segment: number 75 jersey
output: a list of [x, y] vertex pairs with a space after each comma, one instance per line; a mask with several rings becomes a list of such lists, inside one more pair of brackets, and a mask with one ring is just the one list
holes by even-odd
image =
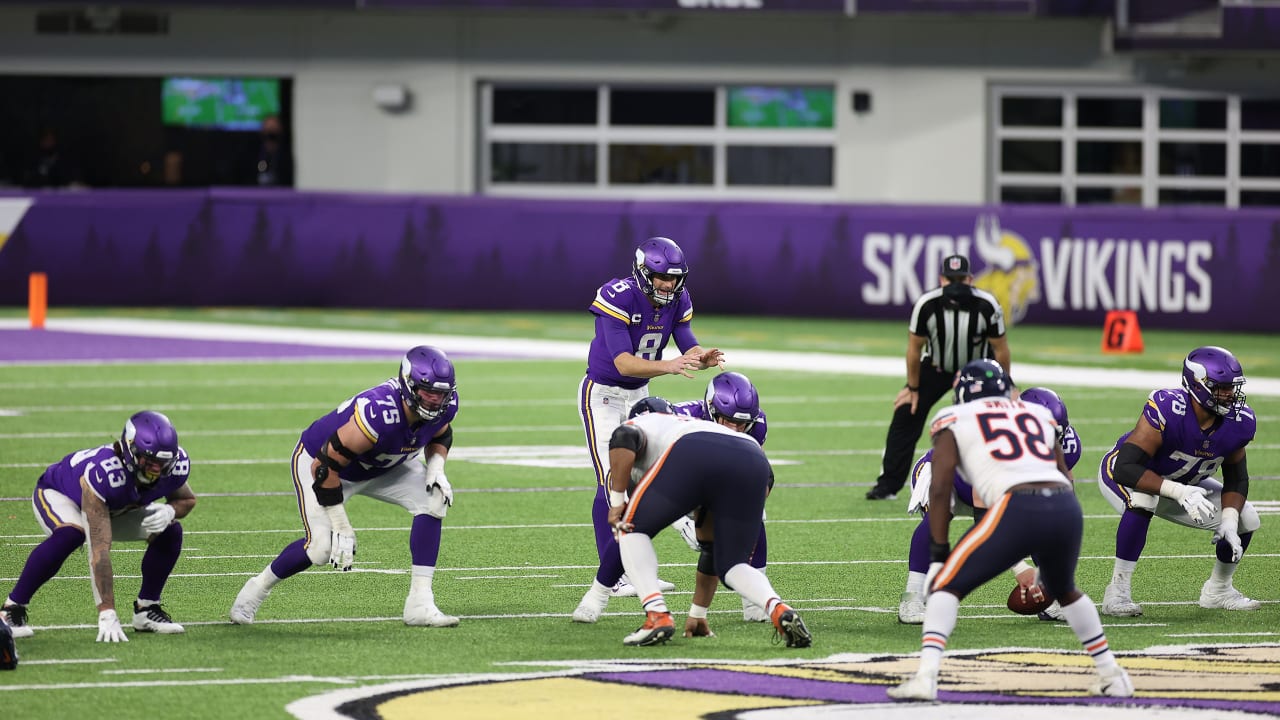
[[1069, 484], [1069, 480], [1057, 467], [1056, 455], [1058, 426], [1050, 410], [1040, 405], [1002, 398], [980, 398], [964, 404], [941, 409], [935, 416], [931, 426], [931, 436], [948, 429], [954, 434], [959, 453], [958, 469], [973, 487], [974, 491], [988, 506], [993, 506], [1012, 486], [1034, 482], [1054, 482]]

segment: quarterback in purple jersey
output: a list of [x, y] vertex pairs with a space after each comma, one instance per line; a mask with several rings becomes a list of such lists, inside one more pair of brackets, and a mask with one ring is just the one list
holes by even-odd
[[[1102, 613], [1115, 616], [1140, 616], [1144, 610], [1132, 599], [1131, 581], [1153, 514], [1183, 526], [1212, 531], [1217, 557], [1210, 577], [1202, 587], [1198, 605], [1209, 609], [1256, 610], [1261, 605], [1233, 587], [1232, 578], [1261, 521], [1255, 508], [1247, 502], [1249, 479], [1246, 463], [1246, 447], [1256, 433], [1256, 417], [1244, 400], [1245, 377], [1239, 361], [1226, 348], [1207, 346], [1190, 351], [1183, 364], [1182, 387], [1152, 391], [1133, 430], [1119, 438], [1114, 449], [1102, 458], [1099, 490], [1121, 517], [1116, 536], [1116, 556], [1112, 580], [1105, 590]], [[1222, 481], [1213, 478], [1221, 469]]]
[[[721, 364], [724, 355], [717, 349], [703, 350], [690, 328], [694, 307], [684, 286], [689, 270], [683, 251], [674, 241], [664, 237], [647, 238], [636, 250], [631, 276], [612, 279], [599, 288], [589, 309], [595, 318], [595, 333], [588, 352], [588, 366], [578, 392], [578, 406], [596, 479], [597, 492], [593, 501], [592, 517], [599, 557], [603, 560], [610, 545], [616, 542], [607, 521], [608, 441], [614, 429], [626, 420], [631, 406], [648, 395], [649, 379], [671, 373], [693, 378], [692, 372]], [[673, 337], [682, 355], [663, 361], [663, 351]], [[688, 528], [681, 531], [690, 546], [697, 545]]]
[[197, 500], [187, 483], [191, 460], [178, 443], [177, 433], [167, 416], [146, 410], [129, 417], [118, 442], [72, 453], [47, 468], [37, 481], [32, 502], [34, 513], [46, 537], [31, 553], [1, 612], [17, 638], [33, 635], [26, 607], [40, 587], [56, 575], [67, 558], [88, 539], [92, 586], [99, 613], [98, 642], [127, 642], [115, 609], [114, 576], [110, 552], [113, 541], [144, 541], [148, 544], [141, 561], [142, 582], [132, 616], [134, 631], [173, 634], [185, 632], [160, 605], [160, 596], [182, 550], [183, 531], [178, 519], [188, 516]]
[[442, 470], [453, 439], [452, 422], [459, 410], [455, 368], [444, 352], [431, 346], [417, 346], [406, 353], [397, 376], [352, 397], [310, 425], [302, 434], [292, 457], [292, 475], [306, 535], [288, 546], [258, 575], [247, 581], [232, 606], [230, 617], [235, 624], [252, 624], [262, 603], [276, 584], [313, 566], [327, 564], [344, 571], [351, 570], [356, 552], [356, 535], [345, 510], [352, 496], [362, 495], [404, 508], [414, 516], [408, 540], [412, 564], [411, 585], [402, 616], [407, 626], [453, 627], [460, 619], [442, 613], [436, 605], [432, 585], [441, 542], [442, 521], [453, 501], [453, 490]]
[[[925, 596], [924, 583], [929, 564], [929, 526], [928, 497], [930, 492], [933, 451], [929, 449], [914, 465], [910, 477], [912, 490], [908, 513], [922, 512], [922, 517], [913, 534], [910, 546], [908, 580], [899, 604], [898, 621], [904, 624], [920, 624], [924, 622]], [[1082, 452], [1082, 444], [1076, 430], [1070, 425], [1066, 406], [1057, 393], [1047, 388], [1033, 387], [1021, 393], [1019, 400], [1049, 408], [1062, 435], [1059, 440], [1069, 472], [1079, 462]], [[980, 497], [974, 497], [972, 484], [960, 473], [956, 472], [953, 477], [954, 501], [971, 508], [975, 522], [979, 521], [986, 508]], [[1023, 561], [1012, 569], [1020, 584], [1029, 588], [1035, 585], [1035, 569]], [[1041, 614], [1043, 620], [1062, 619], [1056, 603]]]

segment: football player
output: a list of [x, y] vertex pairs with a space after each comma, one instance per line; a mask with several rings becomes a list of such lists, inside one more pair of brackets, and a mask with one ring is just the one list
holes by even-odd
[[88, 539], [91, 583], [99, 614], [97, 642], [128, 642], [115, 608], [114, 575], [110, 551], [115, 541], [135, 541], [148, 543], [141, 561], [141, 586], [131, 615], [134, 631], [173, 634], [185, 632], [160, 605], [161, 593], [181, 553], [184, 531], [178, 520], [189, 515], [197, 501], [188, 484], [190, 461], [169, 418], [157, 412], [143, 411], [129, 417], [117, 442], [74, 452], [46, 469], [36, 483], [32, 504], [46, 538], [32, 552], [0, 612], [16, 638], [32, 636], [27, 607], [36, 592], [57, 574], [66, 559]]
[[[908, 513], [922, 512], [922, 517], [913, 534], [910, 546], [908, 579], [898, 607], [898, 621], [904, 624], [920, 624], [924, 622], [925, 601], [924, 582], [929, 563], [929, 525], [928, 502], [931, 483], [932, 449], [917, 461], [911, 473], [912, 491]], [[1070, 424], [1066, 405], [1056, 392], [1047, 388], [1033, 387], [1021, 393], [1020, 400], [1047, 407], [1053, 415], [1061, 434], [1060, 441], [1069, 473], [1074, 467], [1082, 455], [1082, 443], [1075, 429]], [[953, 502], [969, 507], [975, 522], [980, 520], [986, 509], [980, 497], [974, 497], [972, 485], [958, 471], [953, 478]], [[1029, 589], [1035, 586], [1035, 569], [1024, 561], [1020, 561], [1012, 570], [1020, 585]], [[1039, 615], [1044, 620], [1063, 620], [1057, 601]]]
[[[1114, 616], [1139, 616], [1144, 612], [1131, 595], [1131, 578], [1145, 543], [1151, 518], [1157, 516], [1183, 526], [1212, 531], [1217, 558], [1210, 578], [1203, 584], [1198, 605], [1209, 609], [1256, 610], [1261, 604], [1235, 589], [1231, 580], [1261, 521], [1257, 512], [1248, 501], [1249, 479], [1246, 463], [1246, 447], [1256, 433], [1256, 419], [1242, 389], [1246, 380], [1239, 361], [1225, 348], [1205, 345], [1190, 352], [1183, 363], [1182, 387], [1152, 391], [1133, 430], [1121, 436], [1101, 461], [1099, 490], [1121, 517], [1116, 534], [1116, 557], [1111, 581], [1104, 593], [1102, 613]], [[1222, 480], [1213, 479], [1221, 468]]]
[[[682, 249], [668, 237], [651, 237], [637, 247], [630, 277], [612, 279], [599, 288], [589, 309], [595, 318], [595, 333], [588, 352], [588, 366], [578, 392], [578, 406], [597, 483], [592, 513], [598, 556], [603, 562], [614, 536], [607, 522], [608, 443], [613, 429], [626, 420], [629, 409], [648, 394], [649, 378], [670, 374], [693, 378], [692, 372], [720, 364], [724, 358], [720, 349], [703, 350], [692, 331], [693, 306], [685, 285], [689, 269]], [[691, 523], [681, 520], [681, 534], [695, 551], [698, 545]], [[663, 361], [662, 352], [673, 337], [682, 355]], [[635, 591], [621, 580], [614, 594], [633, 595]]]
[[352, 568], [356, 551], [356, 536], [345, 509], [353, 496], [362, 495], [404, 508], [413, 515], [408, 541], [412, 565], [411, 584], [402, 615], [406, 626], [454, 627], [460, 620], [439, 610], [433, 594], [433, 580], [441, 542], [442, 521], [453, 501], [453, 491], [443, 469], [453, 438], [452, 422], [459, 409], [455, 367], [443, 351], [431, 346], [417, 346], [405, 353], [397, 376], [353, 396], [305, 429], [293, 454], [291, 470], [306, 535], [288, 546], [258, 575], [248, 580], [234, 601], [229, 617], [236, 624], [252, 624], [262, 603], [276, 584], [315, 565], [328, 565], [346, 572]]
[[933, 477], [952, 478], [958, 469], [970, 480], [974, 493], [989, 509], [980, 521], [966, 532], [952, 554], [948, 535], [953, 489], [952, 483], [933, 483], [930, 493], [930, 566], [925, 585], [928, 590], [919, 667], [914, 676], [887, 692], [893, 700], [936, 701], [939, 667], [963, 598], [1025, 556], [1036, 557], [1041, 582], [1052, 596], [1059, 599], [1064, 617], [1095, 664], [1100, 677], [1090, 688], [1090, 694], [1113, 697], [1132, 697], [1133, 686], [1125, 670], [1119, 666], [1103, 632], [1098, 613], [1091, 600], [1074, 585], [1083, 531], [1083, 516], [1057, 435], [1058, 425], [1048, 408], [1010, 398], [1012, 383], [998, 362], [986, 359], [968, 362], [958, 375], [954, 390], [957, 404], [937, 412], [931, 425]]

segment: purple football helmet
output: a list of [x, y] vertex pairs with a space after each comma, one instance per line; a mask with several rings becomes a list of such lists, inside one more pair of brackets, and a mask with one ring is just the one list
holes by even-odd
[[1020, 392], [1019, 400], [1039, 405], [1049, 409], [1060, 428], [1065, 430], [1069, 423], [1067, 407], [1060, 397], [1055, 391], [1042, 387], [1032, 387]]
[[1011, 389], [1011, 382], [1002, 367], [992, 359], [979, 359], [967, 363], [958, 373], [954, 388], [957, 403], [965, 403], [978, 398], [987, 397], [1008, 397]]
[[[688, 272], [688, 267], [682, 250], [673, 240], [663, 237], [653, 237], [644, 241], [636, 250], [633, 275], [643, 293], [660, 306], [665, 306], [678, 298], [683, 289]], [[652, 281], [655, 274], [675, 276], [674, 289], [669, 292], [657, 291]]]
[[628, 415], [628, 420], [638, 416], [652, 413], [669, 414], [674, 414], [674, 410], [669, 402], [663, 398], [658, 396], [651, 396], [642, 399], [634, 404], [631, 408]]
[[442, 350], [426, 345], [411, 348], [402, 360], [399, 376], [399, 389], [402, 397], [411, 409], [423, 420], [432, 420], [439, 416], [448, 406], [456, 389], [456, 378], [454, 366]]
[[142, 411], [133, 415], [126, 421], [119, 444], [121, 459], [125, 467], [135, 478], [138, 484], [149, 487], [171, 472], [178, 458], [179, 448], [177, 432], [168, 418], [163, 414], [152, 411]]
[[712, 378], [707, 387], [705, 398], [709, 418], [713, 421], [727, 420], [742, 432], [749, 432], [755, 423], [760, 411], [758, 391], [746, 376], [737, 372], [724, 372]]
[[1233, 354], [1224, 348], [1215, 346], [1205, 346], [1192, 350], [1186, 358], [1182, 375], [1182, 387], [1202, 406], [1214, 413], [1225, 416], [1235, 408], [1245, 403], [1245, 395], [1242, 388], [1246, 381], [1240, 364]]

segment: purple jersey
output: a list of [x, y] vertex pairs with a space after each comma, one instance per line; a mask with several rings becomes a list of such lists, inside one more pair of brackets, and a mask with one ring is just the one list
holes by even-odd
[[136, 477], [125, 468], [112, 444], [82, 450], [68, 455], [59, 462], [49, 466], [38, 480], [37, 487], [56, 491], [67, 497], [80, 508], [82, 499], [81, 478], [86, 479], [92, 492], [103, 501], [113, 516], [144, 506], [167, 496], [188, 482], [190, 463], [187, 453], [179, 446], [176, 460], [170, 473], [161, 477], [149, 489], [137, 486]]
[[[710, 412], [705, 401], [699, 400], [693, 400], [673, 404], [672, 408], [676, 414], [704, 420], [712, 420]], [[767, 434], [767, 421], [765, 413], [761, 410], [756, 416], [754, 425], [747, 434], [754, 439], [762, 446], [765, 442]]]
[[[1152, 391], [1142, 412], [1142, 417], [1161, 433], [1161, 446], [1146, 466], [1166, 479], [1185, 484], [1196, 484], [1202, 479], [1215, 475], [1227, 457], [1248, 444], [1254, 437], [1256, 430], [1256, 418], [1248, 405], [1238, 405], [1228, 414], [1215, 421], [1215, 425], [1208, 430], [1201, 429], [1186, 391], [1182, 389], [1165, 389]], [[1116, 443], [1115, 451], [1123, 445], [1132, 432], [1123, 434]]]
[[[1060, 444], [1063, 450], [1066, 465], [1069, 470], [1074, 468], [1080, 460], [1082, 452], [1082, 443], [1073, 426], [1067, 426]], [[953, 479], [953, 487], [959, 498], [966, 505], [973, 506], [973, 488], [958, 470]], [[930, 465], [932, 458], [932, 450], [929, 450], [916, 462], [910, 474], [910, 486], [914, 487], [924, 468]]]
[[325, 442], [341, 427], [354, 417], [359, 428], [373, 444], [372, 449], [358, 455], [340, 474], [340, 478], [351, 481], [362, 481], [378, 477], [390, 469], [400, 465], [427, 445], [436, 434], [457, 415], [458, 397], [455, 391], [444, 411], [434, 420], [415, 424], [405, 416], [397, 379], [392, 379], [351, 397], [332, 412], [315, 421], [302, 433], [301, 443], [309, 454], [315, 457]]
[[631, 277], [622, 279], [614, 279], [599, 288], [590, 309], [595, 316], [595, 335], [589, 347], [587, 378], [598, 384], [633, 389], [645, 386], [649, 379], [620, 375], [614, 363], [614, 358], [623, 353], [631, 353], [645, 360], [660, 360], [664, 349], [673, 335], [681, 352], [698, 345], [690, 327], [693, 311], [688, 291], [681, 291], [676, 301], [656, 308]]

